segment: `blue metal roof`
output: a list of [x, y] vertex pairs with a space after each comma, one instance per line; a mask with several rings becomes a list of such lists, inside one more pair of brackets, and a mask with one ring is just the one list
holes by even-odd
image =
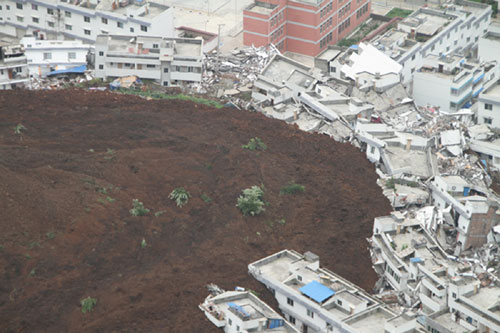
[[60, 74], [82, 74], [87, 70], [87, 66], [85, 65], [80, 65], [82, 66], [78, 66], [66, 69], [60, 70], [56, 70], [49, 73], [46, 75], [48, 76]]
[[313, 281], [299, 289], [302, 293], [315, 301], [319, 303], [321, 303], [330, 297], [334, 295], [335, 295], [335, 291], [316, 281]]
[[250, 314], [249, 314], [240, 306], [232, 302], [227, 303], [229, 307], [230, 307], [234, 309], [244, 317], [250, 317]]

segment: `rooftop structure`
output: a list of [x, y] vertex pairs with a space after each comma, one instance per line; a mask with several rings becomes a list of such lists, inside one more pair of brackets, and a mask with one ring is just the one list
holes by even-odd
[[[390, 326], [386, 323], [397, 315], [382, 303], [368, 294], [360, 288], [330, 271], [319, 267], [319, 257], [307, 251], [303, 256], [294, 251], [284, 250], [250, 264], [249, 271], [253, 276], [271, 290], [278, 302], [280, 308], [290, 322], [300, 329], [315, 332], [325, 331], [366, 332], [382, 331]], [[415, 322], [413, 328], [417, 327]]]
[[422, 66], [425, 57], [431, 54], [436, 55], [458, 53], [466, 54], [486, 31], [491, 19], [491, 7], [480, 3], [457, 0], [450, 4], [446, 4], [442, 10], [423, 8], [419, 9], [398, 23], [398, 27], [372, 39], [371, 43], [403, 66], [401, 73], [403, 83], [408, 84], [412, 79], [414, 71]]
[[166, 86], [201, 81], [203, 51], [203, 39], [181, 38], [167, 38], [147, 36], [101, 35], [97, 38], [96, 47], [96, 77], [100, 78], [117, 77], [135, 75], [143, 79], [152, 79]]
[[53, 40], [60, 39], [78, 39], [93, 44], [99, 34], [150, 34], [165, 37], [173, 37], [174, 33], [172, 8], [155, 2], [139, 0], [88, 0], [84, 1], [74, 0], [51, 0], [47, 1], [27, 0], [19, 3], [13, 0], [6, 0], [0, 11], [0, 24], [2, 31], [7, 34], [20, 36], [33, 34], [36, 38]]
[[423, 66], [414, 73], [413, 96], [417, 105], [422, 106], [429, 106], [437, 108], [443, 112], [456, 112], [465, 107], [470, 107], [472, 100], [478, 97], [481, 92], [496, 81], [497, 62], [485, 63], [479, 64], [471, 62], [466, 62], [463, 57], [455, 55], [444, 56], [434, 55], [428, 55], [423, 61]]
[[0, 88], [1, 90], [23, 87], [29, 82], [27, 58], [25, 55], [23, 45], [2, 45], [0, 48]]
[[314, 56], [326, 49], [328, 45], [334, 45], [368, 18], [371, 10], [371, 2], [367, 0], [339, 3], [329, 0], [256, 0], [243, 11], [243, 26], [244, 32], [243, 41], [245, 45], [266, 46], [273, 43], [281, 52], [287, 51]]
[[217, 327], [223, 329], [225, 333], [248, 332], [277, 333], [298, 333], [299, 331], [271, 308], [252, 293], [247, 291], [225, 291], [216, 295], [209, 295], [199, 307], [205, 314], [208, 319]]
[[42, 77], [55, 70], [62, 70], [79, 66], [87, 65], [87, 57], [91, 49], [91, 45], [85, 44], [78, 40], [73, 41], [55, 40], [38, 40], [33, 37], [24, 37], [20, 41], [24, 48], [28, 60], [30, 76]]

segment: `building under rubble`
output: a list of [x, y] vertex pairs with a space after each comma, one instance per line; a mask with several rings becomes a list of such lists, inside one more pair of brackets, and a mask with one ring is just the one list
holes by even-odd
[[96, 52], [95, 63], [95, 77], [104, 79], [135, 75], [142, 79], [153, 80], [160, 83], [164, 86], [177, 85], [201, 81], [202, 72], [203, 42], [202, 38], [167, 38], [147, 36], [117, 35], [99, 35], [95, 47]]
[[29, 83], [28, 66], [27, 58], [21, 45], [4, 45], [0, 47], [0, 88], [1, 90], [23, 87]]

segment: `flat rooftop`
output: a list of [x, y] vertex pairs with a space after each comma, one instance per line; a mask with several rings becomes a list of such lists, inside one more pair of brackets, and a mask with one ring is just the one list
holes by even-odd
[[381, 308], [377, 308], [364, 314], [354, 318], [346, 320], [349, 325], [357, 330], [357, 332], [363, 333], [380, 332], [384, 332], [385, 323], [395, 315]]
[[[111, 1], [104, 0], [98, 4], [95, 8], [89, 8], [98, 11], [104, 11], [116, 14], [125, 16], [134, 15], [134, 17], [141, 18], [151, 19], [157, 16], [162, 13], [171, 7], [153, 2], [147, 2], [147, 10], [142, 10], [140, 9], [146, 5], [146, 1], [142, 1], [142, 3], [138, 4], [134, 1], [131, 1], [129, 4], [122, 6], [121, 5], [115, 9], [113, 9]], [[84, 0], [80, 6], [85, 7], [86, 2]]]
[[328, 60], [328, 61], [333, 59], [337, 57], [342, 52], [341, 50], [328, 48], [317, 57], [317, 59]]
[[488, 97], [491, 98], [500, 99], [500, 84], [497, 83], [491, 87], [485, 92], [484, 91], [481, 95], [488, 98]]
[[280, 84], [284, 82], [289, 79], [294, 70], [296, 70], [304, 72], [308, 71], [308, 67], [300, 64], [288, 58], [281, 56], [275, 56], [267, 66], [262, 73], [262, 75]]
[[409, 173], [426, 178], [430, 177], [432, 174], [426, 152], [422, 151], [410, 150], [408, 151], [403, 148], [392, 146], [386, 146], [385, 148], [386, 154], [394, 170], [395, 169], [406, 169], [405, 173]]
[[466, 333], [471, 331], [469, 330], [452, 320], [451, 315], [451, 314], [447, 312], [431, 319], [438, 323], [444, 327], [449, 331], [455, 333]]
[[272, 12], [277, 6], [277, 5], [270, 4], [266, 3], [255, 2], [247, 7], [246, 10], [249, 11], [260, 14], [266, 15], [270, 15]]
[[201, 41], [197, 40], [198, 41], [188, 41], [176, 40], [175, 45], [175, 55], [186, 56], [201, 56], [202, 50], [202, 45]]
[[480, 288], [478, 293], [466, 297], [471, 301], [478, 306], [482, 308], [487, 309], [494, 313], [498, 315], [500, 314], [500, 309], [497, 308], [500, 303], [500, 288], [496, 287], [490, 288]]

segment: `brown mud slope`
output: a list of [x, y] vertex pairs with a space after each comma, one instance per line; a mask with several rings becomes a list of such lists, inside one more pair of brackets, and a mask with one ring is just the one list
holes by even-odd
[[[304, 133], [282, 122], [268, 119], [259, 114], [228, 109], [217, 110], [183, 101], [151, 101], [131, 96], [74, 90], [53, 92], [1, 91], [0, 100], [0, 332], [20, 332], [137, 331], [144, 332], [217, 332], [196, 306], [207, 296], [206, 283], [214, 282], [227, 289], [239, 285], [258, 291], [263, 299], [274, 304], [268, 292], [246, 273], [248, 263], [285, 248], [318, 253], [323, 265], [369, 290], [376, 280], [367, 249], [366, 237], [370, 236], [374, 217], [389, 213], [391, 207], [377, 186], [374, 168], [357, 149], [347, 144], [338, 144], [326, 136]], [[242, 189], [262, 183], [265, 187], [266, 211], [258, 217], [244, 217], [234, 204]], [[173, 188], [184, 186], [193, 195], [187, 205], [179, 209], [168, 197]], [[307, 187], [303, 195], [279, 196], [280, 187], [293, 180]], [[251, 137], [260, 137], [268, 146], [267, 151], [258, 153], [241, 148]], [[134, 198], [138, 198], [152, 212], [143, 217], [132, 217], [129, 212]], [[89, 295], [99, 300], [93, 312], [82, 314], [79, 301]], [[19, 122], [27, 128], [15, 135], [14, 128]], [[140, 246], [144, 237], [147, 247]]]

